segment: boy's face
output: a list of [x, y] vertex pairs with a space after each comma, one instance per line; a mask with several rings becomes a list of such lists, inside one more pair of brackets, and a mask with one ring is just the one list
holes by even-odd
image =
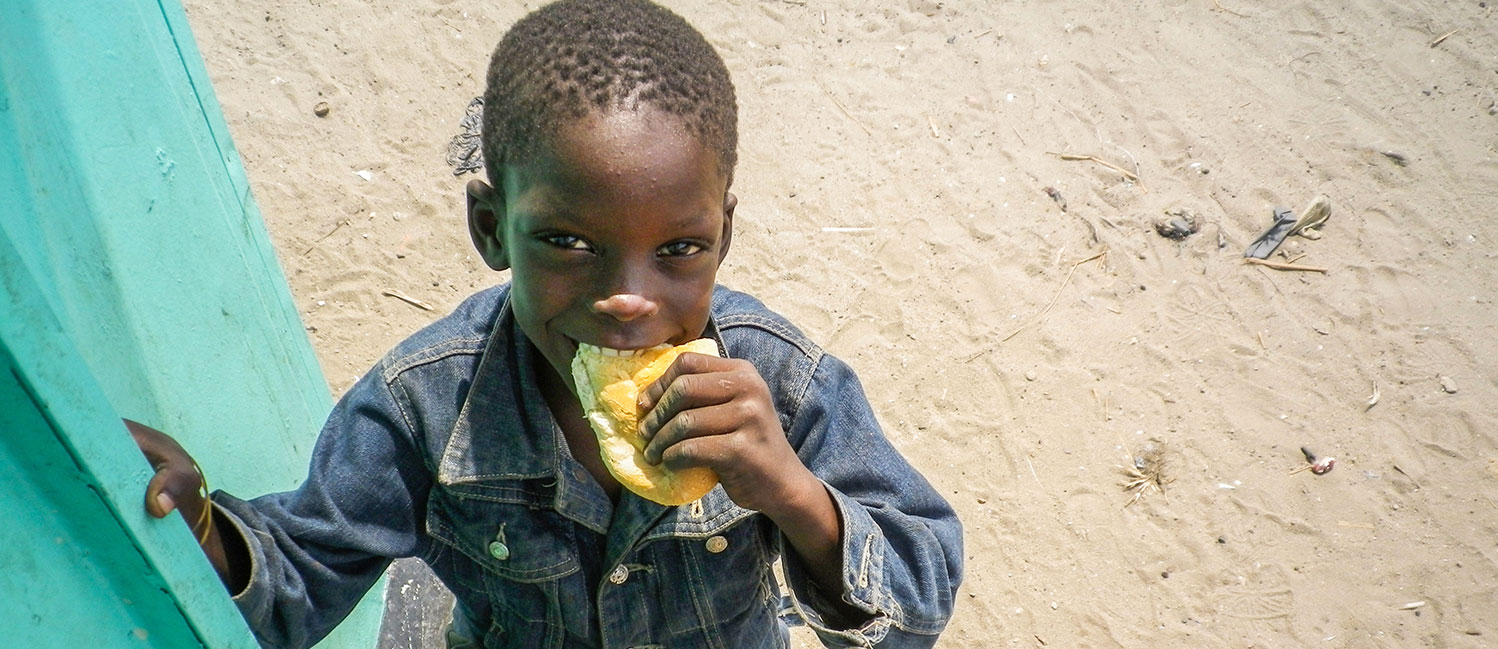
[[512, 269], [511, 306], [519, 325], [569, 390], [575, 391], [569, 366], [580, 342], [621, 350], [642, 349], [666, 343], [677, 345], [702, 336], [706, 326], [716, 271], [729, 247], [735, 197], [726, 191], [726, 179], [718, 168], [718, 158], [687, 131], [678, 118], [647, 108], [637, 111], [596, 112], [559, 128], [552, 145], [526, 163], [504, 166], [500, 193], [477, 181], [469, 184], [470, 228], [476, 245], [490, 267]]

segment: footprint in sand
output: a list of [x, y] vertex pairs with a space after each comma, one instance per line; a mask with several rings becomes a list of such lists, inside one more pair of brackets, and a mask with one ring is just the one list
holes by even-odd
[[1295, 597], [1284, 569], [1272, 563], [1251, 562], [1240, 572], [1230, 577], [1231, 583], [1220, 586], [1214, 594], [1215, 609], [1222, 616], [1226, 628], [1241, 634], [1242, 639], [1291, 634], [1291, 614], [1294, 609]]

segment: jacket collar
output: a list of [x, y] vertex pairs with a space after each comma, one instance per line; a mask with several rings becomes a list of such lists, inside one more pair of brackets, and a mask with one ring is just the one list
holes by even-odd
[[[598, 485], [568, 454], [561, 432], [548, 409], [535, 374], [539, 354], [515, 323], [507, 295], [497, 318], [466, 399], [454, 425], [437, 472], [437, 482], [448, 488], [456, 487], [490, 499], [530, 501], [534, 497], [527, 488], [515, 489], [514, 481], [538, 479], [555, 489], [550, 497], [540, 497], [564, 515], [597, 532], [624, 538], [631, 544], [671, 510], [627, 492], [615, 508]], [[732, 505], [719, 487], [703, 500], [710, 516]], [[715, 319], [711, 318], [704, 335], [716, 340], [721, 356], [729, 356]], [[621, 556], [622, 548], [611, 543], [607, 553]], [[694, 509], [694, 518], [700, 520], [701, 511]]]
[[[445, 487], [499, 480], [555, 479], [566, 451], [561, 433], [547, 407], [535, 374], [539, 353], [524, 335], [514, 318], [507, 292], [464, 404], [456, 420], [437, 471], [437, 481]], [[705, 335], [717, 341], [720, 356], [729, 357], [715, 318], [710, 317]]]
[[561, 462], [563, 447], [559, 430], [546, 406], [533, 370], [538, 353], [519, 329], [515, 321], [506, 295], [465, 401], [453, 427], [437, 473], [437, 483], [448, 486], [496, 480], [513, 480], [554, 477]]

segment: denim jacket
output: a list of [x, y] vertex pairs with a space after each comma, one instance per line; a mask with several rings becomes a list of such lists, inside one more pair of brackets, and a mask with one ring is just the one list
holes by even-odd
[[[855, 374], [753, 298], [718, 286], [713, 296], [710, 331], [726, 355], [752, 361], [769, 386], [782, 425], [802, 462], [829, 487], [842, 521], [842, 593], [820, 592], [767, 516], [736, 506], [719, 486], [692, 506], [664, 507], [623, 491], [616, 505], [571, 454], [541, 395], [533, 369], [543, 362], [508, 313], [507, 284], [474, 294], [453, 313], [401, 343], [340, 399], [315, 445], [308, 477], [297, 490], [244, 501], [220, 491], [213, 496], [218, 512], [242, 534], [251, 558], [251, 582], [234, 599], [266, 647], [306, 647], [330, 632], [396, 557], [420, 557], [456, 596], [453, 632], [483, 647], [720, 648], [788, 647], [788, 624], [807, 623], [828, 646], [931, 647], [950, 616], [962, 569], [961, 526], [950, 506], [884, 438]], [[836, 597], [866, 614], [866, 620], [842, 629], [825, 603]], [[780, 556], [792, 596], [783, 598], [770, 566]]]

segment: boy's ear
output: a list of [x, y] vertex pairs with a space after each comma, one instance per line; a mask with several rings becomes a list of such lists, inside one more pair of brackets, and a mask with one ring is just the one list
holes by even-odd
[[732, 236], [732, 226], [734, 213], [737, 203], [737, 197], [731, 192], [725, 192], [723, 230], [720, 241], [719, 258], [718, 262], [720, 266], [726, 257], [730, 247]]
[[494, 270], [504, 270], [510, 267], [502, 238], [500, 218], [504, 208], [501, 195], [484, 181], [475, 179], [470, 181], [465, 188], [468, 224], [473, 244], [487, 265]]

